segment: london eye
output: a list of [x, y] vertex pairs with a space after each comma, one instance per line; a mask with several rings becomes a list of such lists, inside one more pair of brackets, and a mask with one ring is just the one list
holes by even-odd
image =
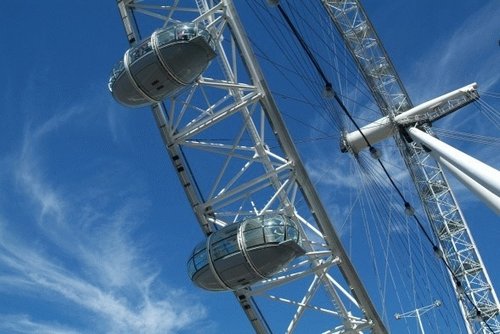
[[[500, 333], [500, 307], [496, 293], [442, 166], [446, 167], [494, 211], [499, 212], [498, 170], [466, 155], [454, 160], [459, 153], [434, 142], [433, 124], [465, 106], [482, 108], [498, 131], [498, 113], [480, 102], [477, 83], [438, 92], [427, 102], [414, 104], [359, 1], [319, 1], [307, 3], [257, 1], [239, 5], [228, 1], [172, 1], [165, 3], [119, 0], [117, 4], [129, 45], [111, 72], [109, 89], [117, 101], [128, 106], [150, 108], [173, 167], [202, 233], [193, 243], [186, 276], [202, 289], [231, 292], [256, 333], [286, 332], [373, 333], [402, 332], [402, 325], [392, 316], [440, 301], [440, 307], [433, 311], [428, 326], [436, 332]], [[240, 20], [239, 10], [248, 14]]]

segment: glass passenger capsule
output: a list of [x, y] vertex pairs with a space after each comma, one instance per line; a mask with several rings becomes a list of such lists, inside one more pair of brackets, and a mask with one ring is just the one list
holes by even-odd
[[214, 291], [223, 290], [233, 290], [247, 286], [269, 277], [283, 269], [288, 263], [305, 252], [301, 246], [301, 238], [297, 223], [285, 215], [274, 215], [252, 218], [242, 222], [229, 225], [210, 235], [207, 239], [196, 246], [188, 262], [188, 273], [192, 281], [201, 288]]
[[181, 23], [157, 30], [148, 38], [126, 51], [124, 58], [115, 65], [111, 73], [108, 86], [113, 96], [118, 102], [131, 107], [139, 107], [159, 102], [168, 97], [174, 95], [187, 86], [192, 84], [208, 66], [211, 59], [215, 58], [215, 53], [211, 43], [211, 35], [204, 29], [202, 24], [190, 22], [188, 23]]

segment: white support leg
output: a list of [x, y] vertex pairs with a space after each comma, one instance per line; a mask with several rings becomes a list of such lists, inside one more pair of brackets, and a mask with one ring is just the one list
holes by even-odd
[[[431, 150], [430, 154], [437, 160], [444, 163], [447, 167], [451, 165], [450, 171], [458, 170], [460, 173], [454, 173], [461, 182], [466, 186], [473, 185], [470, 189], [476, 193], [480, 198], [489, 197], [495, 200], [492, 202], [488, 200], [487, 204], [498, 202], [500, 197], [500, 171], [470, 156], [459, 150], [416, 128], [411, 128], [407, 130], [412, 139]], [[497, 213], [500, 208], [496, 208]]]
[[441, 158], [442, 159], [437, 160], [438, 162], [452, 173], [458, 179], [472, 192], [478, 196], [484, 203], [498, 215], [500, 216], [500, 197], [494, 194], [485, 188], [468, 176], [462, 172], [452, 164], [446, 160]]

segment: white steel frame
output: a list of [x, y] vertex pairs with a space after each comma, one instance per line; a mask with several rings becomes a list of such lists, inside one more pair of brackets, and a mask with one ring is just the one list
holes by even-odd
[[[188, 1], [172, 0], [166, 5], [130, 0], [118, 0], [117, 3], [130, 46], [140, 41], [138, 15], [143, 13], [145, 19], [156, 18], [167, 24], [176, 20], [204, 21], [215, 41], [217, 58], [193, 86], [168, 101], [152, 105], [153, 114], [166, 148], [196, 217], [205, 235], [209, 235], [221, 227], [248, 217], [273, 212], [279, 212], [294, 217], [300, 224], [304, 238], [303, 246], [307, 253], [275, 276], [252, 286], [234, 291], [235, 296], [257, 333], [270, 333], [275, 330], [270, 318], [266, 318], [255, 302], [275, 301], [291, 307], [290, 318], [285, 327], [276, 329], [280, 332], [291, 333], [301, 325], [309, 311], [327, 315], [325, 333], [360, 333], [366, 331], [377, 333], [387, 332], [354, 268], [351, 263], [307, 174], [259, 68], [232, 2], [228, 0], [217, 1], [205, 0]], [[286, 288], [298, 281], [304, 289], [298, 298], [295, 290]]]
[[[453, 284], [463, 317], [469, 333], [491, 333], [490, 328], [496, 333], [500, 333], [500, 306], [497, 296], [473, 239], [466, 221], [449, 186], [441, 167], [421, 145], [415, 142], [408, 143], [396, 132], [394, 137], [414, 182], [435, 235], [438, 240], [445, 259], [453, 272], [450, 276]], [[412, 108], [412, 103], [394, 67], [372, 25], [359, 1], [355, 0], [321, 0], [326, 11], [342, 37], [383, 114], [393, 120], [399, 114]], [[463, 95], [462, 99], [455, 99], [446, 105], [438, 107], [450, 109], [444, 115], [465, 105], [479, 97]], [[429, 134], [433, 134], [428, 124], [434, 119], [430, 118], [420, 123], [420, 128]]]

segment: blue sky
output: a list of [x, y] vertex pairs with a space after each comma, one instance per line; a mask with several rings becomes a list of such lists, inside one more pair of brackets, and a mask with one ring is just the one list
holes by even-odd
[[[193, 247], [202, 237], [201, 233], [169, 161], [150, 112], [147, 108], [130, 110], [117, 104], [106, 89], [109, 71], [126, 49], [126, 40], [114, 1], [50, 2], [27, 1], [9, 3], [1, 8], [0, 19], [3, 35], [1, 73], [4, 86], [0, 95], [0, 333], [114, 333], [133, 332], [156, 333], [252, 333], [251, 328], [231, 293], [214, 294], [201, 291], [193, 286], [186, 275], [185, 264]], [[500, 93], [500, 21], [500, 7], [495, 0], [479, 2], [461, 1], [418, 1], [366, 3], [368, 12], [414, 102], [418, 103], [474, 81], [478, 82], [482, 90]], [[459, 185], [456, 195], [463, 200], [470, 226], [494, 284], [500, 288], [500, 270], [497, 245], [500, 235], [498, 219], [473, 199]], [[480, 119], [458, 114], [438, 125], [498, 136], [498, 130], [490, 127]], [[498, 168], [500, 159], [495, 150], [481, 148], [470, 151]], [[241, 14], [247, 23], [252, 21], [247, 11]]]

